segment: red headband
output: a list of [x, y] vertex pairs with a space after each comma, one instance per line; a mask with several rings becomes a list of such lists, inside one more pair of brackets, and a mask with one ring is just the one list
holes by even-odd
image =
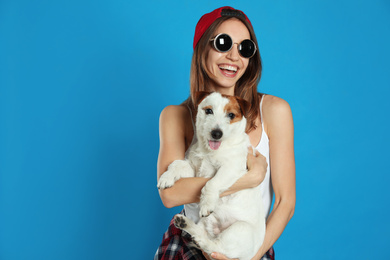
[[241, 11], [228, 6], [226, 6], [214, 10], [214, 11], [205, 14], [201, 17], [196, 26], [195, 31], [193, 46], [194, 49], [201, 38], [205, 32], [215, 20], [223, 16], [228, 16], [235, 17], [238, 16], [231, 13], [229, 13], [229, 10], [233, 10], [238, 11], [244, 15], [245, 16], [245, 20], [251, 25], [251, 23], [247, 16]]

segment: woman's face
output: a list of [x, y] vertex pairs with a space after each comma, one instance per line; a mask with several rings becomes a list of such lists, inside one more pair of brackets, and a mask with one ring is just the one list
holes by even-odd
[[236, 82], [240, 79], [248, 67], [249, 59], [241, 57], [238, 51], [238, 46], [244, 39], [250, 39], [250, 34], [246, 26], [242, 22], [237, 19], [229, 19], [221, 24], [214, 33], [213, 37], [221, 33], [228, 34], [232, 39], [234, 44], [231, 50], [223, 53], [219, 52], [212, 47], [210, 47], [206, 63], [207, 69], [211, 72], [210, 76], [213, 80], [212, 90], [214, 90], [224, 94], [233, 95]]

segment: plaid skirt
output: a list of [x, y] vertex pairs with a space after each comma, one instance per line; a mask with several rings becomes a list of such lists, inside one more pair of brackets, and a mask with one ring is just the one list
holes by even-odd
[[[191, 235], [186, 232], [179, 229], [175, 227], [174, 223], [174, 219], [172, 219], [169, 226], [168, 230], [164, 233], [162, 242], [157, 251], [154, 257], [154, 260], [206, 260], [202, 253], [199, 249], [189, 246], [189, 244], [191, 241]], [[275, 260], [275, 254], [272, 246], [269, 250], [260, 260]]]

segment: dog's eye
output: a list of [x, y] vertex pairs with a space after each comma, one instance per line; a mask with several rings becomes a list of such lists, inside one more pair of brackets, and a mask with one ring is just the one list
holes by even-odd
[[205, 109], [205, 113], [208, 114], [206, 115], [213, 114], [213, 110], [209, 108]]
[[231, 120], [233, 120], [235, 118], [235, 114], [233, 113], [229, 113], [228, 116], [230, 119]]

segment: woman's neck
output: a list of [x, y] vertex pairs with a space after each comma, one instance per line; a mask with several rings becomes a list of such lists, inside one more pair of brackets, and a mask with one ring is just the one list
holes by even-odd
[[234, 91], [235, 87], [234, 86], [230, 87], [220, 87], [222, 86], [211, 85], [210, 88], [211, 92], [212, 91], [218, 92], [225, 95], [234, 96], [235, 92]]

